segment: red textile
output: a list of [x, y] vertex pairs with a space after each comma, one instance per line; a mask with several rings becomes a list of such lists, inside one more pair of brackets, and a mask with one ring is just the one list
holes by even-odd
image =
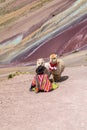
[[[43, 91], [47, 92], [51, 90], [52, 90], [52, 86], [51, 82], [50, 82], [47, 74], [42, 74], [37, 76], [39, 85], [39, 90], [43, 90]], [[35, 86], [36, 84], [36, 76], [35, 76], [32, 82], [32, 86]]]
[[52, 71], [57, 69], [56, 66], [57, 68], [57, 63], [54, 64], [50, 63], [50, 68], [48, 69]]
[[56, 67], [57, 65], [57, 63], [54, 64], [50, 63], [51, 68], [52, 67]]

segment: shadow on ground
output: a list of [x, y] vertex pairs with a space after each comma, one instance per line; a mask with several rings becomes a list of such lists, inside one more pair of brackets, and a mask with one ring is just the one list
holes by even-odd
[[68, 76], [62, 76], [60, 80], [60, 82], [62, 82], [68, 79], [70, 77]]

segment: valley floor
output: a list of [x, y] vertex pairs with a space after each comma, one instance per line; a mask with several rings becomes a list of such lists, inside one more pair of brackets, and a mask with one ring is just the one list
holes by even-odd
[[[34, 75], [33, 73], [27, 74], [22, 74], [11, 79], [4, 78], [4, 79], [0, 81], [0, 130], [20, 130], [18, 129], [25, 130], [75, 130], [87, 130], [87, 63], [86, 65], [87, 59], [87, 55], [85, 52], [85, 64], [83, 64], [83, 62], [78, 65], [72, 66], [68, 64], [62, 76], [63, 80], [65, 76], [66, 77], [68, 78], [59, 82], [59, 88], [53, 91], [46, 93], [40, 93], [36, 94], [33, 92], [29, 92], [29, 88], [33, 77]], [[71, 56], [67, 57], [66, 56], [65, 62], [68, 63], [67, 62], [70, 57]], [[74, 53], [73, 55], [75, 55], [74, 59], [78, 54]], [[80, 55], [80, 60], [82, 56], [83, 55]]]

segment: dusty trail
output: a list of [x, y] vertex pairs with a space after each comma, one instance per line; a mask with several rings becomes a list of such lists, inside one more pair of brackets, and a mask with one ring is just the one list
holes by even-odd
[[75, 130], [86, 130], [87, 128], [87, 115], [86, 117], [87, 111], [87, 66], [81, 66], [77, 67], [67, 67], [64, 72], [62, 76], [68, 76], [68, 79], [59, 83], [59, 87], [57, 90], [47, 93], [40, 93], [36, 94], [28, 91], [33, 75], [29, 74], [17, 76], [12, 79], [9, 80], [5, 79], [6, 80], [0, 82], [0, 130], [20, 130], [18, 129], [25, 130]]

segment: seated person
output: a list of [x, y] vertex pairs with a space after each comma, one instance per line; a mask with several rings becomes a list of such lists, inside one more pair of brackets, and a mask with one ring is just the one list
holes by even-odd
[[57, 88], [58, 86], [58, 84], [54, 83], [56, 84], [52, 84], [49, 79], [47, 74], [44, 74], [45, 67], [41, 65], [37, 67], [39, 68], [36, 69], [36, 75], [33, 80], [31, 84], [30, 91], [35, 91], [36, 93], [40, 91], [48, 92], [52, 90]]

